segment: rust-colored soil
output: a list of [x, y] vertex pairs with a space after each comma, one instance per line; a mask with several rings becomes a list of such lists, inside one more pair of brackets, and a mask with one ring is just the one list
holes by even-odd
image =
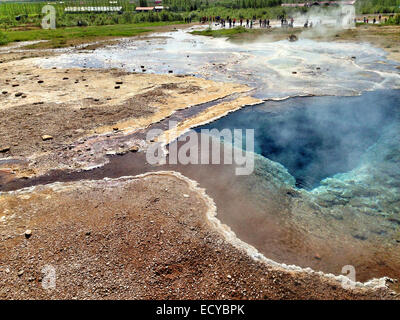
[[[37, 188], [36, 190], [2, 195], [0, 205], [0, 299], [46, 298], [51, 299], [117, 298], [122, 299], [333, 299], [376, 299], [396, 297], [385, 289], [373, 290], [344, 290], [339, 282], [316, 275], [284, 271], [253, 260], [243, 251], [232, 246], [209, 221], [206, 214], [210, 206], [198, 189], [182, 178], [167, 173], [139, 178], [70, 183]], [[43, 289], [42, 282], [46, 282], [48, 273], [41, 273], [45, 265], [56, 269], [56, 289]], [[29, 228], [33, 234], [27, 239], [24, 233]]]

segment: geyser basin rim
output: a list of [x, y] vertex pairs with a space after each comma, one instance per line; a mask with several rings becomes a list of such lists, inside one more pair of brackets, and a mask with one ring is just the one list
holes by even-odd
[[[208, 196], [205, 189], [199, 187], [198, 182], [190, 179], [178, 172], [174, 171], [157, 171], [155, 172], [149, 172], [133, 176], [124, 176], [117, 178], [104, 178], [101, 180], [117, 184], [127, 182], [133, 179], [139, 179], [154, 175], [171, 175], [186, 182], [191, 190], [199, 194], [203, 198], [206, 203], [208, 208], [206, 216], [210, 223], [216, 230], [222, 234], [226, 241], [230, 243], [240, 250], [244, 250], [251, 258], [255, 260], [277, 268], [281, 268], [285, 271], [298, 272], [319, 275], [340, 283], [345, 284], [345, 288], [351, 289], [352, 287], [365, 288], [388, 288], [387, 281], [394, 281], [388, 277], [375, 278], [365, 282], [355, 282], [343, 275], [335, 275], [331, 273], [325, 273], [321, 271], [316, 271], [309, 267], [304, 268], [294, 265], [290, 265], [283, 263], [279, 263], [266, 257], [262, 254], [254, 247], [239, 239], [229, 226], [221, 223], [217, 216], [217, 208], [213, 199]], [[98, 184], [98, 180], [81, 180], [74, 182], [56, 182], [45, 185], [39, 185], [25, 188], [14, 191], [4, 192], [0, 192], [0, 195], [12, 194], [17, 195], [26, 195], [31, 194], [37, 190], [50, 189], [56, 192], [60, 192], [67, 190], [75, 184], [82, 184], [89, 187]]]

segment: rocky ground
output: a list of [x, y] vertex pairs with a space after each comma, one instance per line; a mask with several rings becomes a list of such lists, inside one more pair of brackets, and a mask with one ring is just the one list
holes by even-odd
[[[209, 219], [212, 201], [192, 183], [181, 176], [165, 173], [117, 180], [87, 181], [54, 185], [2, 195], [0, 199], [0, 298], [5, 299], [216, 299], [389, 299], [398, 297], [385, 288], [373, 290], [364, 288], [345, 290], [340, 282], [321, 276], [304, 272], [286, 271], [252, 259], [244, 250], [234, 246], [226, 240], [218, 226]], [[56, 282], [48, 281], [54, 273]]]
[[[140, 147], [140, 142], [136, 141], [122, 142], [117, 138], [140, 128], [144, 128], [169, 116], [177, 110], [184, 109], [193, 105], [209, 102], [235, 94], [248, 92], [251, 88], [241, 85], [219, 83], [198, 78], [167, 75], [152, 75], [141, 73], [128, 73], [116, 70], [70, 69], [41, 69], [36, 67], [32, 59], [15, 60], [19, 55], [5, 54], [11, 61], [1, 64], [0, 89], [0, 154], [2, 158], [21, 160], [17, 162], [0, 162], [0, 173], [8, 174], [8, 178], [17, 177], [27, 177], [58, 168], [76, 169], [104, 163], [106, 153], [126, 152]], [[93, 141], [97, 142], [96, 148], [93, 147]], [[242, 101], [243, 106], [247, 101]]]

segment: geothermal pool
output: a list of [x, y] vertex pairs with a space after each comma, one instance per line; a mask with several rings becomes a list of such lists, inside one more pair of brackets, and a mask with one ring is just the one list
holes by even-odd
[[267, 257], [277, 261], [339, 274], [345, 265], [354, 265], [359, 282], [386, 275], [399, 278], [400, 256], [400, 134], [400, 90], [400, 76], [396, 67], [400, 64], [388, 60], [384, 51], [365, 43], [318, 42], [304, 39], [293, 43], [286, 40], [271, 42], [259, 39], [255, 42], [239, 43], [191, 35], [187, 29], [135, 39], [127, 39], [118, 44], [91, 52], [69, 52], [60, 56], [36, 60], [43, 67], [121, 68], [130, 71], [140, 72], [159, 73], [189, 74], [214, 80], [244, 83], [254, 88], [252, 95], [265, 101], [261, 104], [244, 108], [225, 117], [196, 129], [209, 128], [255, 128], [255, 170], [249, 176], [235, 176], [235, 165], [176, 165], [152, 166], [147, 163], [143, 152], [112, 157], [104, 167], [84, 172], [58, 172], [22, 184], [27, 185], [39, 183], [132, 175], [149, 171], [175, 170], [198, 182], [215, 201], [220, 219], [234, 230], [240, 239], [254, 246]]
[[246, 129], [254, 129], [255, 137], [255, 144], [254, 151], [264, 157], [283, 165], [296, 180], [296, 186], [307, 189], [312, 189], [318, 186], [321, 180], [339, 173], [345, 173], [357, 167], [368, 148], [377, 142], [383, 131], [389, 127], [394, 128], [399, 123], [400, 115], [400, 91], [379, 90], [379, 91], [367, 92], [360, 96], [350, 97], [328, 97], [294, 98], [279, 102], [268, 101], [256, 106], [251, 106], [232, 113], [218, 120], [196, 129], [198, 132], [202, 129], [217, 129], [221, 131], [225, 129], [242, 129], [244, 134]]

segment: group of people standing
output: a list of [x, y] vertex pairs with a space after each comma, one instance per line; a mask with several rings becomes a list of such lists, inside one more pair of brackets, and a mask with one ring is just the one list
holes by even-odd
[[[237, 26], [243, 26], [247, 28], [253, 28], [253, 26], [256, 22], [256, 18], [250, 19], [238, 19], [229, 17], [229, 16], [225, 19], [219, 16], [215, 16], [217, 17], [202, 17], [200, 20], [201, 23], [212, 22], [214, 22], [224, 28], [228, 26], [230, 28]], [[268, 19], [259, 19], [258, 23], [260, 28], [270, 28], [270, 20]]]
[[[238, 19], [229, 17], [229, 16], [225, 19], [219, 16], [214, 17], [201, 17], [199, 22], [204, 23], [208, 22], [211, 23], [216, 23], [216, 26], [220, 26], [223, 28], [228, 27], [230, 28], [238, 26], [244, 27], [252, 29], [258, 23], [259, 28], [271, 28], [270, 21], [269, 19], [258, 19], [258, 22], [255, 16], [251, 19]], [[277, 20], [281, 22], [281, 28], [294, 28], [294, 17], [287, 17], [283, 16], [277, 16]], [[304, 28], [313, 28], [313, 21], [306, 20], [304, 24]], [[321, 21], [318, 23], [320, 24], [323, 22]]]
[[281, 26], [282, 28], [286, 28], [288, 27], [293, 28], [294, 24], [294, 21], [293, 17], [290, 17], [288, 21], [285, 16], [278, 16], [277, 19], [281, 21]]
[[[378, 19], [377, 21], [376, 17], [374, 17], [372, 22], [373, 22], [374, 25], [378, 20], [380, 24], [382, 21], [382, 16], [380, 15], [379, 14]], [[366, 17], [364, 17], [363, 20], [363, 22], [368, 24], [369, 23], [369, 19]], [[384, 18], [384, 22], [386, 23], [387, 22], [387, 18]], [[357, 22], [356, 20], [355, 18], [355, 22]]]
[[[372, 23], [374, 24], [378, 23], [376, 22], [382, 23], [382, 19], [385, 24], [388, 20], [388, 18], [387, 17], [383, 18], [382, 15], [379, 15], [376, 19], [376, 17], [373, 18]], [[368, 24], [370, 21], [368, 17], [363, 17], [363, 23]], [[354, 18], [354, 23], [357, 23], [357, 18]], [[392, 19], [394, 15], [392, 14], [390, 16]]]

